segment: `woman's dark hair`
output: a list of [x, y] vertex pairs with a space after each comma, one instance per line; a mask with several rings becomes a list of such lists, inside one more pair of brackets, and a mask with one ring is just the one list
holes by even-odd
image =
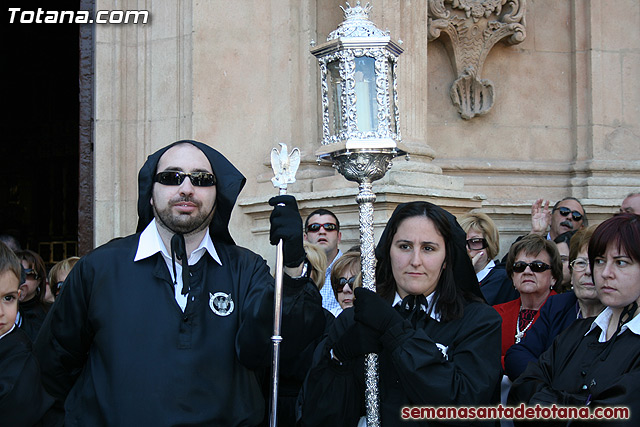
[[[462, 317], [465, 304], [465, 300], [482, 300], [479, 293], [468, 292], [471, 286], [478, 287], [477, 279], [465, 247], [465, 233], [451, 214], [439, 207], [427, 202], [412, 202], [400, 206], [394, 213], [388, 222], [377, 249], [376, 282], [377, 291], [383, 299], [392, 304], [397, 290], [397, 286], [391, 266], [390, 251], [394, 237], [401, 223], [411, 217], [425, 217], [431, 220], [445, 242], [445, 268], [443, 269], [434, 294], [436, 300], [435, 311], [440, 314], [443, 321], [450, 321]], [[473, 283], [456, 283], [456, 279], [463, 281], [468, 281]]]
[[35, 298], [37, 298], [41, 304], [45, 304], [46, 287], [47, 274], [45, 264], [41, 256], [34, 251], [26, 249], [26, 250], [17, 251], [16, 254], [20, 260], [24, 260], [27, 264], [28, 268], [32, 268], [38, 274], [38, 285]]
[[609, 244], [617, 244], [618, 251], [622, 249], [630, 258], [640, 263], [640, 215], [628, 213], [622, 213], [614, 216], [606, 220], [597, 227], [589, 241], [588, 253], [591, 270], [593, 271], [595, 257], [596, 258], [604, 255]]

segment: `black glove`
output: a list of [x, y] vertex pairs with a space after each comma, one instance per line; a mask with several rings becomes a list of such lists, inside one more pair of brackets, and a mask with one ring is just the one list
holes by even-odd
[[397, 323], [403, 322], [404, 320], [397, 311], [377, 294], [365, 288], [359, 287], [354, 290], [354, 317], [357, 322], [360, 322], [379, 332], [380, 334], [384, 334], [389, 328]]
[[302, 220], [299, 213], [296, 200], [293, 196], [287, 195], [282, 195], [271, 198], [268, 205], [275, 206], [270, 216], [270, 244], [277, 245], [280, 240], [283, 240], [283, 262], [285, 267], [297, 267], [305, 260], [305, 253], [303, 243], [303, 229]]
[[371, 353], [379, 353], [382, 349], [382, 345], [380, 341], [380, 334], [375, 330], [359, 322], [355, 322], [352, 326], [348, 328], [342, 336], [338, 340], [333, 347], [333, 353], [340, 362], [345, 362], [353, 359], [359, 356]]

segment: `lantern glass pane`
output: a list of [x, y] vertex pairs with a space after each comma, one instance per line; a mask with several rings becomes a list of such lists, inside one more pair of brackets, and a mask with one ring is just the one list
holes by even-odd
[[369, 56], [355, 57], [355, 84], [356, 106], [357, 122], [358, 130], [362, 132], [368, 132], [377, 131], [378, 123], [377, 113], [378, 111], [378, 106], [376, 98], [376, 88], [375, 59]]
[[343, 127], [343, 116], [342, 112], [343, 108], [343, 103], [344, 81], [340, 74], [340, 65], [339, 61], [334, 61], [327, 64], [328, 101], [330, 134], [335, 135], [341, 131]]
[[397, 134], [396, 114], [395, 95], [395, 89], [393, 69], [394, 65], [393, 61], [389, 60], [387, 63], [388, 90], [387, 94], [389, 101], [388, 105], [389, 107], [388, 113], [389, 115], [389, 121], [390, 131]]

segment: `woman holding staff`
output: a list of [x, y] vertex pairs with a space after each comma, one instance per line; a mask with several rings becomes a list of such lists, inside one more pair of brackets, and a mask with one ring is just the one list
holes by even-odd
[[327, 337], [317, 347], [313, 366], [307, 377], [300, 397], [299, 418], [302, 426], [329, 425], [356, 426], [365, 413], [365, 391], [364, 354], [379, 353], [380, 424], [385, 426], [403, 424], [402, 408], [416, 406], [488, 405], [496, 401], [501, 374], [500, 359], [500, 317], [483, 299], [472, 264], [465, 247], [465, 233], [450, 213], [428, 202], [411, 202], [398, 206], [386, 226], [376, 250], [376, 282], [377, 294], [363, 288], [356, 288], [354, 308], [347, 308], [336, 320]]

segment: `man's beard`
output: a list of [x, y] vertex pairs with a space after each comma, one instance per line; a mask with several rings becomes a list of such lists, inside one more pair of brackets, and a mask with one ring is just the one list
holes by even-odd
[[154, 216], [161, 226], [175, 234], [180, 234], [187, 235], [193, 233], [197, 233], [207, 228], [211, 223], [215, 209], [215, 203], [210, 212], [197, 211], [199, 213], [190, 215], [184, 214], [176, 214], [172, 213], [172, 209], [175, 203], [184, 202], [188, 202], [195, 203], [201, 209], [202, 204], [188, 197], [175, 200], [171, 200], [164, 209], [158, 210], [155, 204], [153, 206]]

